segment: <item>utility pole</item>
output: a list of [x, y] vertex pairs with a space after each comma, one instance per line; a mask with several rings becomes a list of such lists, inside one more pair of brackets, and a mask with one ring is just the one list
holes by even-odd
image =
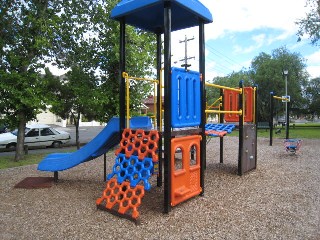
[[188, 64], [187, 61], [191, 59], [195, 59], [194, 55], [193, 57], [188, 57], [187, 50], [187, 42], [195, 39], [193, 38], [195, 37], [193, 37], [189, 39], [188, 39], [186, 35], [185, 36], [185, 40], [180, 40], [179, 43], [183, 43], [184, 41], [185, 45], [185, 55], [184, 59], [178, 60], [180, 61], [184, 61], [184, 64], [181, 65], [181, 67], [184, 67], [187, 72], [187, 68], [191, 66], [191, 64]]

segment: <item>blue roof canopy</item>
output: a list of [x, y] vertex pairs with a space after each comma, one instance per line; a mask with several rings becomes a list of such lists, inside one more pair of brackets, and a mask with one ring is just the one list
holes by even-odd
[[[144, 30], [156, 33], [162, 33], [164, 28], [164, 4], [165, 0], [123, 0], [117, 4], [111, 13], [111, 18], [119, 21], [121, 18], [125, 18], [125, 22], [128, 24]], [[174, 31], [200, 25], [199, 24], [199, 20], [205, 23], [212, 23], [212, 16], [209, 10], [198, 0], [171, 0], [172, 23], [171, 30]]]

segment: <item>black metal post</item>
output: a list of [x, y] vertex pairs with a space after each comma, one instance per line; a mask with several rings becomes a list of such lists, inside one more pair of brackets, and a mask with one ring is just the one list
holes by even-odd
[[205, 111], [206, 109], [206, 102], [205, 81], [205, 42], [204, 27], [204, 23], [202, 22], [200, 23], [199, 24], [199, 68], [201, 76], [200, 88], [201, 90], [200, 97], [201, 95], [201, 124], [200, 122], [201, 133], [202, 139], [200, 145], [200, 185], [202, 189], [201, 195], [205, 194], [204, 193], [204, 181], [206, 162], [206, 137], [205, 133], [206, 115]]
[[171, 198], [171, 153], [171, 93], [171, 47], [171, 1], [165, 1], [164, 4], [164, 111], [164, 171], [164, 213], [169, 213], [171, 206], [170, 202]]
[[58, 182], [58, 171], [54, 171], [54, 182]]
[[162, 176], [163, 178], [162, 169], [163, 160], [162, 157], [162, 129], [160, 129], [161, 121], [162, 121], [161, 116], [161, 109], [160, 107], [162, 103], [161, 88], [161, 78], [160, 80], [161, 72], [161, 33], [157, 33], [157, 78], [159, 82], [157, 89], [157, 128], [159, 133], [158, 152], [159, 164], [159, 168], [158, 166], [159, 172], [157, 178], [157, 186], [160, 187], [162, 186]]
[[270, 133], [270, 140], [269, 145], [272, 146], [273, 142], [273, 125], [274, 109], [274, 99], [273, 101], [274, 93], [272, 92], [270, 92], [270, 117], [269, 121]]
[[255, 85], [254, 87], [255, 91], [254, 92], [255, 96], [254, 105], [255, 106], [254, 111], [255, 115], [254, 113], [255, 118], [254, 121], [256, 125], [255, 128], [255, 170], [257, 167], [257, 139], [258, 141], [257, 129], [258, 115], [257, 117], [258, 107], [257, 105], [258, 101], [258, 85]]
[[107, 179], [106, 174], [107, 174], [106, 171], [107, 173], [106, 166], [106, 153], [104, 153], [104, 181], [105, 183]]
[[120, 119], [119, 123], [120, 131], [120, 140], [122, 131], [125, 127], [125, 108], [126, 110], [125, 103], [125, 93], [126, 89], [125, 84], [125, 78], [123, 78], [122, 73], [125, 72], [126, 61], [125, 52], [125, 24], [125, 20], [123, 17], [120, 22], [120, 67], [119, 71], [120, 71], [119, 75], [120, 73], [119, 94], [119, 107], [120, 105], [119, 111], [119, 115]]
[[286, 119], [286, 139], [289, 139], [289, 125], [290, 124], [289, 120], [290, 122], [289, 117], [290, 103], [290, 102], [287, 101], [286, 104], [287, 108]]
[[[220, 137], [220, 163], [223, 163], [224, 147], [224, 138], [222, 137]], [[220, 110], [224, 110], [224, 106], [223, 102], [224, 96], [223, 89], [220, 89], [220, 96], [222, 100], [220, 102], [220, 106], [221, 106]], [[224, 115], [225, 114], [221, 113], [220, 114], [219, 122], [222, 124], [224, 123]]]
[[243, 98], [244, 92], [243, 81], [241, 80], [239, 84], [239, 88], [243, 90], [242, 91], [239, 95], [239, 105], [238, 110], [242, 110], [242, 114], [240, 115], [239, 116], [239, 144], [238, 163], [238, 175], [240, 175], [241, 176], [243, 172], [242, 171], [242, 164], [243, 142], [243, 135], [244, 131], [243, 127], [244, 119]]

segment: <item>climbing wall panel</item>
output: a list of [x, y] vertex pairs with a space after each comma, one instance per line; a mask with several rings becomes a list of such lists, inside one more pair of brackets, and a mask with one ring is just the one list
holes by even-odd
[[241, 171], [241, 175], [247, 172], [256, 168], [256, 153], [257, 149], [256, 142], [256, 128], [255, 124], [245, 124], [243, 130], [243, 140], [242, 138], [243, 144], [243, 151], [241, 152], [242, 156]]

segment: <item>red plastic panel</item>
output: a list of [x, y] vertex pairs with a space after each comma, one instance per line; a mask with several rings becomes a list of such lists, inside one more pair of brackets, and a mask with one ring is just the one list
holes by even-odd
[[[253, 112], [254, 104], [253, 106], [254, 96], [254, 91], [252, 87], [245, 87], [244, 90], [245, 98], [245, 102], [244, 100], [245, 107], [244, 118], [245, 122], [253, 122]], [[224, 93], [224, 110], [229, 111], [238, 111], [239, 95], [239, 93], [225, 88]], [[239, 115], [237, 114], [226, 113], [224, 116], [225, 121], [228, 122], [235, 122], [239, 121]]]

